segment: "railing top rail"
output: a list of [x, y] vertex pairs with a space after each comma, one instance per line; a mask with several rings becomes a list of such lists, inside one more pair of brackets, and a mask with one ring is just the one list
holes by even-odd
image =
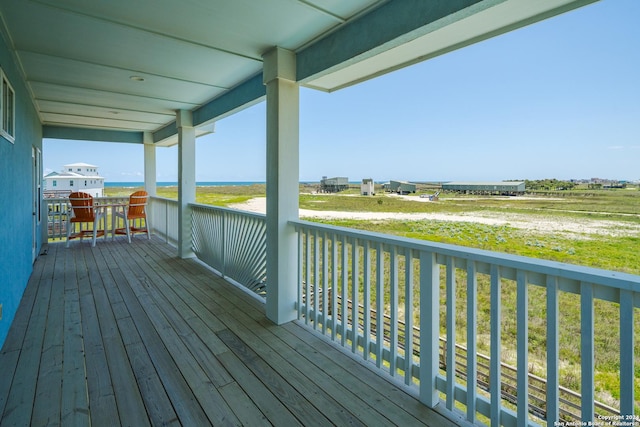
[[178, 201], [175, 199], [157, 196], [149, 196], [149, 199], [152, 200], [156, 200], [160, 201], [176, 203], [177, 205]]
[[124, 200], [128, 201], [130, 196], [126, 195], [128, 196], [112, 196], [94, 197], [94, 202], [97, 203], [111, 202], [115, 200]]
[[[227, 208], [218, 206], [209, 205], [197, 203], [190, 203], [189, 206], [207, 210], [225, 212], [233, 214], [240, 214], [246, 216], [253, 217], [257, 219], [265, 219], [266, 215], [258, 213], [236, 209]], [[179, 202], [175, 199], [167, 198], [156, 196], [150, 196], [150, 199], [161, 201], [175, 203]]]
[[356, 239], [360, 239], [382, 244], [399, 246], [419, 252], [429, 252], [453, 257], [464, 260], [496, 265], [529, 272], [548, 275], [580, 282], [599, 284], [614, 288], [640, 292], [640, 276], [631, 274], [588, 267], [503, 253], [498, 253], [484, 250], [397, 236], [393, 236], [385, 234], [317, 223], [300, 220], [290, 221], [298, 230], [302, 228], [315, 230], [325, 233], [333, 233]]
[[57, 197], [55, 198], [47, 198], [43, 199], [44, 204], [46, 205], [65, 204], [69, 204], [69, 198], [67, 197]]
[[[129, 199], [128, 195], [124, 196], [109, 196], [93, 197], [94, 201], [101, 201], [119, 199]], [[51, 198], [45, 198], [42, 200], [46, 203], [49, 203], [68, 202], [70, 198], [66, 197], [55, 197]]]
[[227, 208], [223, 207], [201, 204], [193, 203], [188, 205], [196, 208], [203, 209], [213, 211], [217, 211], [224, 212], [232, 214], [237, 214], [245, 216], [252, 217], [258, 219], [266, 219], [266, 215], [259, 213], [252, 212], [236, 209]]

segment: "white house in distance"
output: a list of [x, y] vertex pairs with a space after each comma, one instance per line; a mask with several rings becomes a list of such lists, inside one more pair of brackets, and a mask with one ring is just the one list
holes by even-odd
[[369, 178], [366, 178], [362, 180], [361, 187], [361, 195], [365, 196], [374, 195], [375, 195], [374, 183], [373, 179]]
[[67, 197], [71, 192], [78, 191], [84, 192], [96, 197], [103, 197], [104, 193], [104, 178], [98, 174], [98, 167], [94, 165], [83, 163], [65, 164], [61, 172], [52, 172], [44, 176], [44, 188], [43, 193], [45, 198], [60, 197]]

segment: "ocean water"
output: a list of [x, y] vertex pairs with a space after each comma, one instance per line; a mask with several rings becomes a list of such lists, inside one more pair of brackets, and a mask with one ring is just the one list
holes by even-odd
[[[196, 186], [202, 186], [200, 187], [211, 186], [243, 186], [257, 184], [265, 184], [265, 182], [256, 182], [234, 181], [218, 181], [214, 182], [196, 182]], [[132, 187], [140, 187], [144, 186], [144, 182], [105, 182], [104, 187], [123, 187], [127, 188]], [[165, 187], [176, 186], [179, 184], [176, 182], [157, 182], [156, 185], [158, 187]]]

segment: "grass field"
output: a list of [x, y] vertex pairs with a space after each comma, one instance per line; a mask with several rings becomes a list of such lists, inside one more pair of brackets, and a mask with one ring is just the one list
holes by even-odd
[[[381, 194], [371, 197], [361, 197], [355, 189], [337, 194], [314, 194], [312, 187], [301, 185], [299, 208], [316, 211], [391, 213], [399, 217], [405, 214], [440, 214], [456, 216], [457, 220], [427, 219], [412, 220], [402, 219], [369, 220], [320, 218], [312, 220], [324, 223], [402, 236], [447, 243], [640, 275], [640, 191], [636, 189], [588, 191], [574, 191], [544, 196], [510, 197], [480, 197], [443, 194], [436, 202], [429, 202], [415, 195], [404, 197]], [[615, 407], [619, 398], [619, 317], [617, 304], [596, 301], [596, 319], [595, 344], [598, 399]], [[580, 313], [579, 298], [574, 295], [563, 295], [561, 319], [561, 384], [577, 391], [580, 387], [579, 324]], [[546, 351], [544, 314], [546, 309], [544, 289], [532, 289], [530, 296], [531, 371], [544, 376]], [[265, 185], [229, 187], [198, 187], [197, 202], [219, 206], [240, 205], [252, 199], [265, 196]], [[515, 289], [504, 286], [504, 319], [515, 319]], [[640, 396], [640, 313], [636, 310], [636, 394]], [[457, 322], [458, 336], [465, 337], [466, 329], [464, 311], [462, 306]], [[177, 198], [177, 188], [158, 188], [160, 197]], [[478, 333], [488, 326], [489, 319], [479, 310]], [[479, 337], [481, 351], [488, 350], [488, 334]], [[109, 189], [109, 195], [128, 194], [132, 189], [115, 190]], [[499, 224], [477, 222], [478, 218], [504, 220]], [[509, 340], [508, 331], [515, 332], [515, 325], [505, 325], [505, 343]], [[479, 294], [490, 294], [485, 285], [479, 283]], [[459, 299], [464, 302], [465, 286], [459, 286]]]
[[[255, 184], [257, 185], [237, 186], [219, 186], [197, 187], [197, 202], [217, 206], [227, 206], [231, 204], [241, 203], [256, 197], [264, 196], [266, 192], [265, 184]], [[115, 197], [116, 196], [127, 196], [133, 192], [143, 188], [105, 187], [105, 196]], [[177, 199], [178, 191], [177, 187], [157, 187], [157, 195], [160, 197]]]

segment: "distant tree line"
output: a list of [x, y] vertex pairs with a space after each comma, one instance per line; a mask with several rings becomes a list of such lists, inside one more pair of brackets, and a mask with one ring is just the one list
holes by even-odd
[[541, 190], [550, 191], [571, 190], [575, 188], [577, 184], [573, 182], [569, 181], [565, 181], [554, 179], [543, 179], [541, 180], [525, 180], [525, 186], [527, 190]]

